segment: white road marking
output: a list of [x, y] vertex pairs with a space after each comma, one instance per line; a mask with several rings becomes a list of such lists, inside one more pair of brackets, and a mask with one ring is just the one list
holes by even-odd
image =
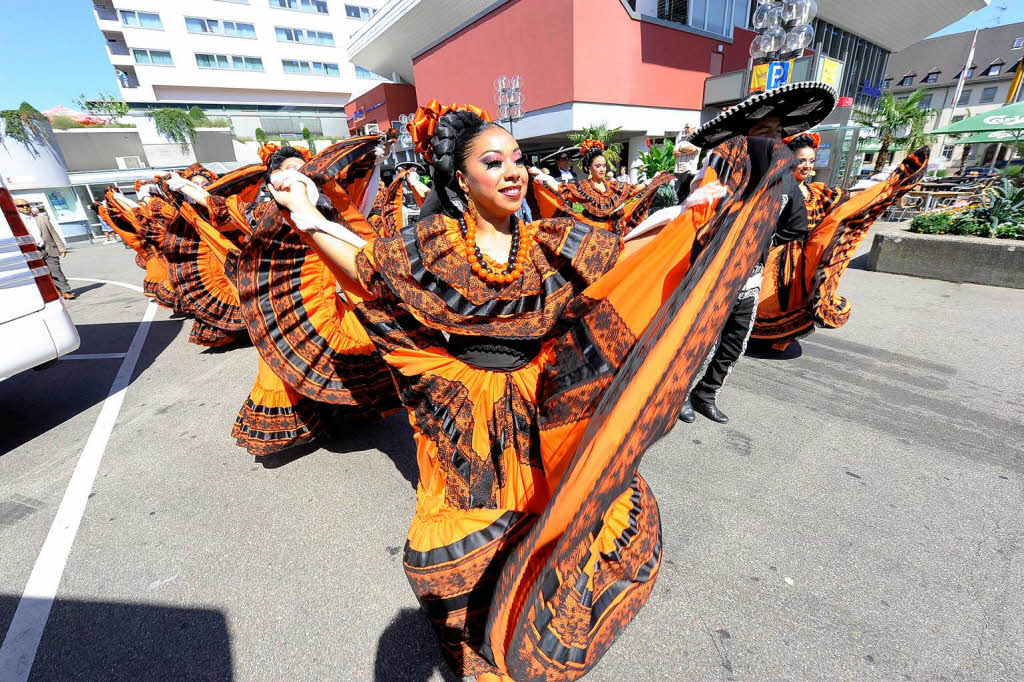
[[158, 306], [150, 301], [82, 452], [42, 548], [33, 568], [0, 650], [0, 680], [7, 682], [22, 682], [27, 680], [57, 591], [101, 461]]
[[68, 277], [69, 280], [109, 284], [126, 288], [142, 293], [143, 291], [142, 287], [135, 285], [121, 282], [102, 279], [74, 277]]
[[113, 359], [122, 359], [126, 357], [127, 353], [96, 353], [94, 354], [77, 354], [60, 356], [62, 360], [90, 360]]

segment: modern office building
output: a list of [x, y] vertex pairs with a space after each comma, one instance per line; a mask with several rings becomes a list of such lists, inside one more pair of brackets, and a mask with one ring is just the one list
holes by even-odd
[[[403, 82], [415, 84], [420, 104], [436, 97], [443, 102], [468, 102], [494, 109], [495, 80], [499, 75], [521, 76], [524, 117], [511, 125], [528, 152], [546, 151], [566, 142], [565, 134], [599, 122], [622, 129], [618, 138], [628, 144], [630, 162], [646, 149], [647, 139], [675, 135], [687, 122], [698, 124], [718, 111], [705, 102], [705, 81], [710, 77], [747, 71], [752, 30], [749, 22], [757, 0], [388, 0], [374, 17], [353, 35], [347, 52], [352, 62], [372, 72], [394, 74]], [[889, 52], [902, 48], [986, 5], [989, 0], [820, 0], [814, 49], [845, 63], [840, 89], [845, 97], [858, 98], [867, 82], [869, 95], [881, 80]], [[742, 84], [734, 88], [736, 100], [747, 93]]]
[[[883, 87], [897, 98], [905, 98], [918, 89], [927, 89], [920, 106], [937, 112], [927, 129], [934, 129], [968, 117], [986, 113], [1016, 99], [1024, 99], [1024, 88], [1011, 91], [1018, 70], [1024, 58], [1024, 22], [978, 30], [975, 55], [964, 74], [964, 70], [974, 36], [973, 31], [923, 40], [890, 57]], [[958, 145], [956, 140], [947, 136], [938, 136], [932, 150], [933, 165], [942, 168], [958, 168], [962, 165], [987, 165], [1007, 158], [1011, 150], [1006, 144]], [[952, 101], [962, 77], [964, 86], [957, 101]]]
[[348, 133], [343, 105], [385, 79], [349, 62], [346, 55], [350, 35], [371, 19], [382, 0], [178, 0], [169, 3], [156, 0], [93, 0], [93, 10], [98, 27], [102, 32], [123, 100], [131, 104], [133, 114], [141, 115], [155, 108], [200, 106], [210, 117], [229, 117], [235, 136], [252, 137], [258, 127], [271, 136], [286, 134], [298, 135], [306, 127], [316, 137], [345, 137]]

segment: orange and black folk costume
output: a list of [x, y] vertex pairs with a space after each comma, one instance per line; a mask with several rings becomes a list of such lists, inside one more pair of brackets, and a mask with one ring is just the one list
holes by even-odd
[[560, 184], [556, 192], [537, 179], [532, 184], [541, 217], [570, 217], [614, 232], [622, 237], [646, 218], [655, 199], [658, 190], [672, 181], [674, 177], [665, 173], [645, 187], [619, 182], [610, 178], [605, 180], [605, 188], [602, 192], [590, 178]]
[[144, 205], [133, 207], [120, 200], [113, 189], [108, 189], [105, 201], [112, 217], [123, 222], [128, 231], [136, 235], [143, 245], [143, 253], [135, 260], [145, 271], [143, 282], [144, 295], [155, 300], [161, 306], [186, 315], [188, 310], [170, 283], [167, 262], [162, 252], [163, 233], [159, 224], [152, 222], [150, 209]]
[[489, 283], [474, 273], [466, 255], [464, 222], [437, 215], [369, 243], [357, 256], [362, 296], [356, 310], [393, 373], [414, 430], [420, 474], [416, 513], [409, 530], [403, 561], [411, 585], [436, 628], [444, 652], [456, 674], [484, 680], [573, 680], [590, 670], [649, 597], [661, 560], [660, 519], [652, 492], [636, 470], [644, 450], [672, 427], [687, 391], [718, 335], [739, 289], [770, 240], [782, 203], [780, 187], [791, 157], [782, 145], [763, 141], [773, 156], [764, 177], [753, 178], [744, 137], [719, 147], [730, 195], [707, 216], [690, 209], [621, 263], [617, 234], [570, 219], [543, 219], [523, 228], [519, 247], [530, 252], [524, 271], [510, 282]]
[[[240, 245], [218, 230], [211, 223], [205, 207], [194, 205], [182, 197], [175, 211], [175, 216], [168, 220], [164, 242], [171, 282], [191, 307], [196, 319], [190, 341], [204, 346], [219, 347], [247, 338], [236, 288], [225, 272], [225, 264], [230, 253], [238, 250]], [[212, 182], [206, 189], [212, 195], [222, 196], [236, 193], [257, 181], [262, 175], [264, 167], [257, 165], [244, 167]], [[169, 196], [179, 196], [169, 191], [164, 183], [164, 192]]]
[[886, 181], [852, 195], [816, 182], [806, 186], [805, 203], [807, 207], [810, 236], [806, 242], [791, 242], [771, 250], [765, 265], [760, 304], [751, 338], [770, 344], [777, 350], [783, 350], [795, 340], [812, 332], [816, 326], [834, 329], [842, 327], [849, 318], [852, 309], [849, 301], [837, 293], [840, 279], [873, 223], [891, 205], [920, 182], [927, 167], [929, 151], [925, 148], [909, 156]]
[[[252, 231], [238, 255], [234, 270], [243, 313], [250, 336], [259, 352], [260, 369], [257, 381], [236, 422], [235, 433], [238, 443], [257, 456], [313, 440], [323, 433], [325, 412], [344, 418], [377, 418], [399, 407], [391, 376], [357, 319], [352, 306], [356, 295], [351, 282], [343, 283], [348, 295], [338, 296], [339, 279], [346, 277], [323, 261], [312, 242], [292, 229], [274, 201], [228, 201], [219, 211], [234, 223], [243, 218]], [[302, 172], [313, 180], [343, 218], [369, 240], [377, 235], [355, 207], [368, 185], [379, 137], [368, 136], [348, 139], [325, 150], [303, 167]], [[385, 209], [382, 220], [386, 223], [396, 220]]]

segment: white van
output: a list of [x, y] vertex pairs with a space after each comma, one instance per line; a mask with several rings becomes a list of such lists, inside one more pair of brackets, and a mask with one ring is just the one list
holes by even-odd
[[4, 217], [0, 224], [0, 380], [28, 369], [41, 366], [77, 349], [81, 341], [76, 328], [43, 260], [43, 254], [39, 251], [17, 213], [8, 190], [0, 183], [0, 204]]

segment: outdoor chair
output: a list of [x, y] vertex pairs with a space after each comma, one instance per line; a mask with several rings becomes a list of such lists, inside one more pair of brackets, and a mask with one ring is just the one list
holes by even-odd
[[890, 222], [901, 222], [907, 219], [908, 214], [915, 215], [920, 212], [925, 200], [924, 196], [904, 196], [898, 203], [889, 207], [886, 211], [883, 219]]

